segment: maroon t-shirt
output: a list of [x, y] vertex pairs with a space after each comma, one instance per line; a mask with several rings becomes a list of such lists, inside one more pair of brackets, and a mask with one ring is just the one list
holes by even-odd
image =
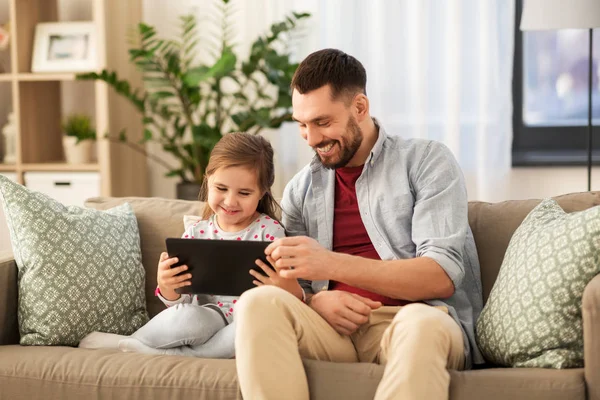
[[[355, 187], [356, 181], [362, 172], [363, 166], [357, 167], [346, 167], [336, 169], [336, 177], [333, 234], [333, 251], [373, 259], [380, 259], [368, 235], [360, 216]], [[330, 290], [342, 290], [363, 296], [390, 306], [403, 305], [411, 302], [391, 298], [339, 282], [330, 281]]]

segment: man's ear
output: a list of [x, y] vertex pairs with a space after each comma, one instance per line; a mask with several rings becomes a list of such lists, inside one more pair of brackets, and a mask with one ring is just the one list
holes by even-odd
[[369, 101], [366, 95], [362, 93], [360, 93], [355, 96], [354, 101], [354, 108], [356, 115], [357, 122], [362, 122], [364, 119], [369, 118]]

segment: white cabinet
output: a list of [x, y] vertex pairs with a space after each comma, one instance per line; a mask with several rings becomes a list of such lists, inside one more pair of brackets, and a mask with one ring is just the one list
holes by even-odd
[[[10, 51], [0, 51], [0, 132], [9, 120], [9, 114], [14, 115], [14, 145], [16, 153], [14, 159], [0, 162], [0, 173], [9, 172], [16, 173], [18, 182], [22, 184], [26, 181], [24, 175], [32, 172], [95, 172], [101, 176], [101, 195], [106, 196], [148, 196], [147, 157], [122, 144], [114, 143], [103, 137], [105, 133], [117, 134], [125, 128], [130, 141], [137, 142], [143, 135], [142, 117], [134, 107], [102, 81], [78, 81], [75, 74], [69, 71], [46, 73], [31, 72], [31, 63], [34, 52], [34, 33], [39, 22], [57, 22], [92, 21], [95, 27], [98, 58], [97, 72], [105, 68], [117, 72], [119, 78], [129, 81], [133, 87], [143, 87], [141, 74], [133, 63], [129, 62], [128, 52], [130, 44], [127, 39], [131, 30], [142, 20], [142, 0], [0, 0], [0, 24], [10, 20]], [[99, 136], [97, 143], [97, 162], [83, 164], [66, 162], [63, 146], [63, 133], [62, 124], [66, 117], [73, 113], [89, 115]]]
[[100, 196], [101, 191], [100, 180], [100, 174], [96, 172], [66, 172], [62, 173], [54, 172], [28, 172], [24, 174], [25, 186], [31, 190], [41, 192], [66, 205], [73, 205], [82, 206], [87, 198]]
[[17, 182], [17, 175], [16, 173], [6, 172], [2, 172], [0, 175], [2, 175], [15, 182]]

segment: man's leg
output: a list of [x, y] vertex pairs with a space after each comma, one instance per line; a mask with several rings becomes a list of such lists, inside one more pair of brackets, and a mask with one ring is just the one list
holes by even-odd
[[388, 399], [401, 399], [405, 400], [420, 399], [440, 400], [448, 398], [450, 379], [447, 369], [462, 369], [465, 363], [462, 332], [458, 324], [444, 311], [420, 303], [405, 306], [396, 315], [382, 337], [381, 344], [380, 363], [385, 365], [385, 371], [376, 393], [375, 399], [379, 400]]
[[245, 292], [237, 303], [236, 316], [237, 329], [236, 336], [236, 360], [238, 377], [243, 397], [247, 399], [294, 399], [309, 400], [309, 392], [301, 357], [338, 362], [354, 362], [358, 361], [355, 349], [349, 337], [340, 335], [323, 319], [313, 310], [285, 290], [272, 286], [263, 286]]
[[359, 327], [359, 329], [350, 336], [354, 344], [360, 362], [371, 363], [378, 363], [379, 357], [381, 350], [381, 340], [384, 333], [390, 325], [393, 319], [402, 306], [384, 306], [372, 311], [367, 323]]

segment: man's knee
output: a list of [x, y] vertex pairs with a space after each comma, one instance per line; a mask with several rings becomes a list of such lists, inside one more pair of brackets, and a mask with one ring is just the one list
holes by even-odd
[[397, 313], [392, 322], [395, 329], [400, 328], [417, 337], [424, 335], [433, 335], [445, 332], [445, 319], [449, 318], [446, 313], [433, 307], [419, 303], [405, 306]]
[[278, 287], [269, 285], [264, 285], [266, 286], [257, 287], [244, 292], [237, 303], [236, 308], [237, 308], [236, 313], [239, 315], [246, 315], [250, 314], [255, 315], [258, 313], [263, 314], [270, 314], [274, 307], [279, 307], [284, 304], [289, 296], [294, 297], [290, 293]]
[[400, 349], [399, 344], [403, 344], [402, 349], [409, 351], [422, 348], [422, 346], [429, 348], [433, 347], [439, 348], [436, 344], [441, 344], [446, 348], [450, 348], [452, 341], [452, 329], [447, 328], [448, 319], [451, 323], [455, 323], [445, 312], [421, 303], [415, 303], [403, 307], [395, 316], [391, 323], [382, 336], [381, 343], [380, 364], [386, 364], [389, 357], [389, 352]]

